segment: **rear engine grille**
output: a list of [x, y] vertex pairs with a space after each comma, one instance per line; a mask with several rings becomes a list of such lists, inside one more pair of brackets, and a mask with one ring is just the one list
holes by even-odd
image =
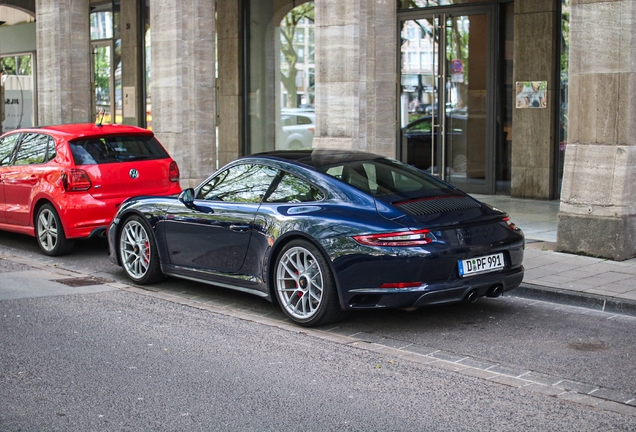
[[467, 197], [438, 197], [434, 198], [424, 198], [417, 200], [411, 200], [394, 203], [394, 205], [411, 215], [415, 216], [420, 215], [440, 213], [480, 207], [480, 204], [473, 200]]

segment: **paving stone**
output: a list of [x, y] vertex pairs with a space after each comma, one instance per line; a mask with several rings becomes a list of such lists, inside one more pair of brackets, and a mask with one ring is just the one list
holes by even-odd
[[461, 360], [457, 363], [463, 364], [470, 367], [480, 369], [487, 369], [497, 365], [496, 363], [489, 362], [481, 360], [476, 360], [472, 358], [465, 358]]
[[556, 377], [536, 372], [530, 372], [519, 377], [520, 378], [528, 380], [537, 383], [549, 386], [552, 386], [563, 379]]
[[385, 337], [379, 335], [362, 332], [356, 334], [351, 336], [351, 337], [368, 342], [372, 342], [380, 344], [382, 344], [386, 341]]
[[436, 351], [428, 355], [436, 358], [452, 362], [457, 362], [462, 359], [466, 358], [466, 355], [462, 356], [455, 354], [443, 351]]
[[623, 391], [619, 391], [605, 388], [600, 388], [589, 393], [589, 395], [600, 398], [610, 400], [615, 402], [624, 403], [634, 399], [634, 395]]
[[575, 392], [567, 392], [556, 396], [560, 399], [566, 400], [590, 406], [596, 406], [602, 402], [602, 399], [595, 398], [588, 395]]
[[528, 371], [527, 369], [517, 368], [501, 365], [497, 365], [493, 367], [488, 369], [490, 371], [509, 376], [514, 377], [518, 377], [527, 373]]
[[517, 388], [523, 387], [529, 385], [529, 382], [521, 379], [516, 378], [509, 376], [501, 375], [497, 375], [490, 379], [491, 381]]
[[596, 406], [597, 408], [618, 413], [625, 415], [636, 416], [636, 407], [631, 406], [615, 402], [609, 401], [602, 401]]
[[568, 380], [563, 380], [560, 382], [553, 385], [556, 387], [561, 388], [566, 390], [584, 394], [588, 394], [600, 387]]
[[533, 383], [523, 386], [524, 390], [528, 390], [550, 396], [557, 396], [565, 391], [548, 385]]
[[465, 369], [469, 368], [468, 367], [454, 362], [452, 362], [441, 360], [437, 360], [430, 363], [428, 363], [432, 366], [446, 370], [456, 371], [455, 372]]
[[403, 350], [419, 354], [426, 355], [430, 356], [430, 355], [435, 352], [439, 349], [418, 345], [411, 345], [404, 348], [403, 349]]
[[469, 367], [465, 369], [463, 369], [458, 371], [458, 373], [465, 375], [482, 379], [491, 380], [496, 376], [497, 376], [497, 374], [481, 369], [477, 369]]

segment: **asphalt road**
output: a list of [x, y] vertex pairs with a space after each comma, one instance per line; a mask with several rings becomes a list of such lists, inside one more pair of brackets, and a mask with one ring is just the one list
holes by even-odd
[[602, 411], [404, 361], [393, 362], [374, 352], [336, 344], [293, 332], [126, 292], [110, 292], [0, 301], [1, 343], [0, 430], [7, 431], [29, 430], [40, 431], [132, 430], [136, 431], [259, 430], [295, 431], [356, 430], [401, 431], [424, 430], [603, 430], [636, 428], [636, 418]]
[[[397, 359], [353, 345], [337, 344], [286, 328], [278, 328], [128, 292], [116, 291], [0, 301], [0, 430], [470, 430], [635, 430], [636, 418], [474, 378], [422, 364]], [[511, 370], [527, 370], [592, 386], [601, 386], [616, 394], [635, 395], [636, 387], [633, 360], [636, 354], [636, 319], [506, 296], [466, 305], [426, 308], [414, 312], [396, 311], [354, 313], [345, 321], [325, 330], [329, 334], [350, 336], [385, 346], [424, 352], [432, 351], [448, 359], [469, 357], [473, 362], [494, 363]], [[0, 232], [0, 251], [124, 282], [124, 273], [107, 260], [104, 240], [80, 242], [71, 256], [53, 259], [41, 256], [33, 239]], [[285, 322], [282, 313], [264, 300], [238, 292], [170, 278], [151, 290], [199, 299], [228, 308]]]

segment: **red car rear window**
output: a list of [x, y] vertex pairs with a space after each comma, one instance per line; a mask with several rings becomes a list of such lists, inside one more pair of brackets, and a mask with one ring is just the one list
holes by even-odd
[[153, 136], [105, 136], [74, 140], [69, 142], [72, 154], [76, 165], [99, 164], [125, 162], [139, 160], [148, 160], [169, 158], [168, 154], [158, 141]]

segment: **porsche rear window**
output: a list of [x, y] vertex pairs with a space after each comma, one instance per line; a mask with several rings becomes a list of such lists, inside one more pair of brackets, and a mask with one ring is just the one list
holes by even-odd
[[331, 176], [375, 197], [390, 196], [396, 198], [409, 198], [415, 196], [435, 196], [448, 193], [453, 190], [448, 185], [421, 171], [399, 162], [383, 158], [378, 158], [373, 160], [355, 161], [318, 167], [318, 170]]
[[80, 139], [69, 142], [70, 147], [76, 165], [98, 164], [146, 160], [163, 159], [170, 156], [153, 136], [106, 136], [98, 138], [94, 137], [87, 139]]

